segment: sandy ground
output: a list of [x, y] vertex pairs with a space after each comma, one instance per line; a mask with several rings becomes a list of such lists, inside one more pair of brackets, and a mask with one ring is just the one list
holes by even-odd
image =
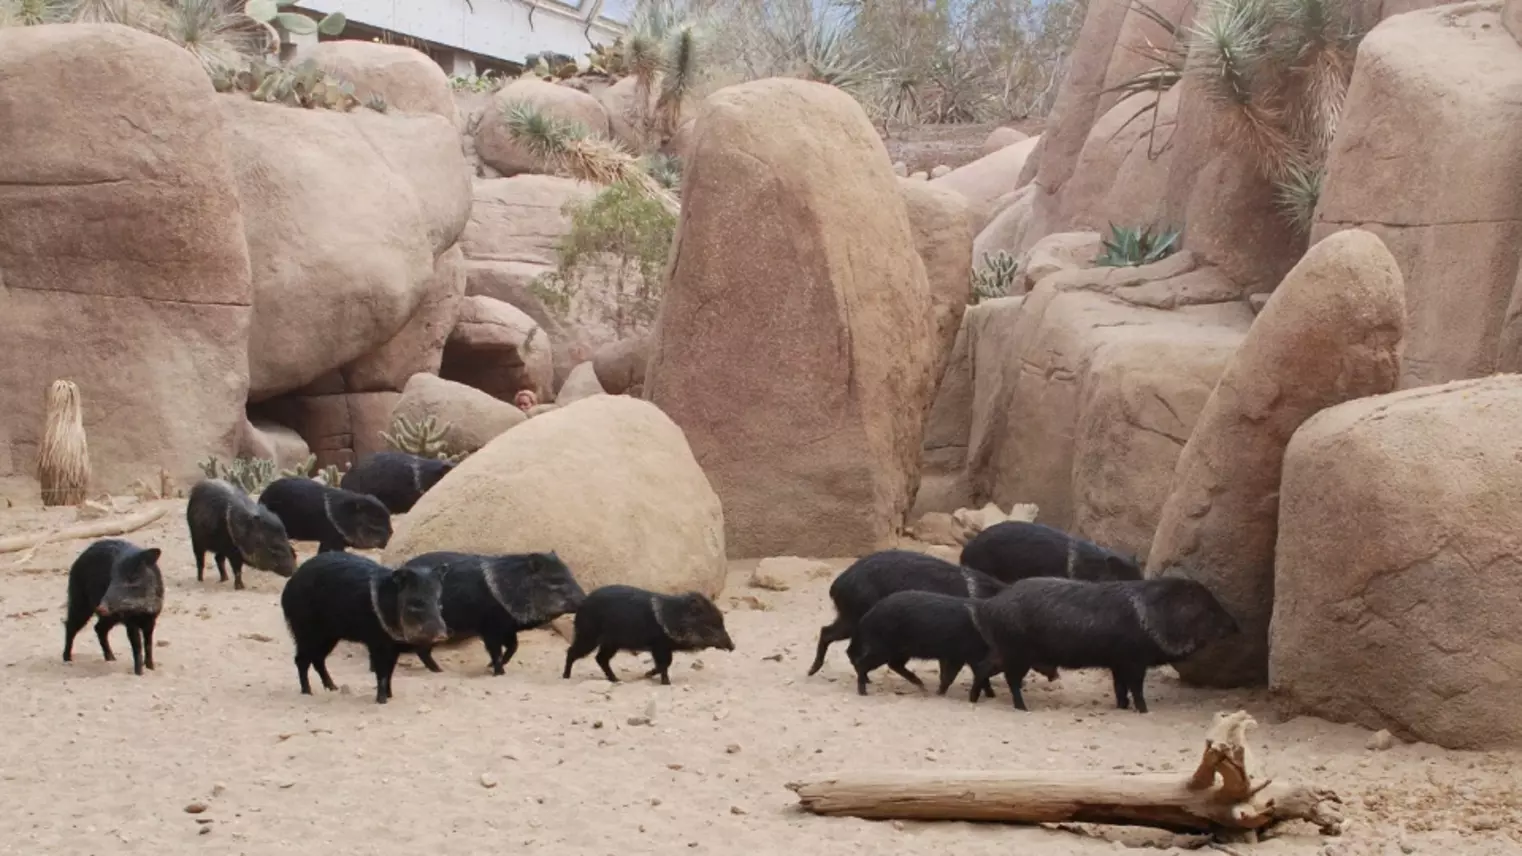
[[[967, 704], [965, 675], [947, 699], [923, 694], [884, 670], [867, 698], [856, 697], [841, 644], [818, 676], [805, 677], [819, 625], [828, 620], [827, 575], [791, 579], [785, 593], [747, 588], [749, 563], [736, 563], [723, 604], [738, 651], [678, 656], [670, 688], [637, 679], [646, 661], [625, 654], [613, 662], [627, 682], [611, 687], [587, 658], [568, 682], [559, 677], [565, 643], [550, 631], [530, 632], [504, 677], [490, 677], [483, 649], [474, 643], [440, 654], [446, 673], [432, 676], [409, 656], [397, 671], [393, 703], [377, 706], [362, 649], [343, 644], [329, 663], [344, 691], [301, 697], [278, 604], [280, 578], [250, 570], [243, 593], [213, 580], [196, 583], [178, 501], [167, 516], [129, 538], [165, 549], [166, 607], [158, 628], [157, 671], [134, 677], [123, 630], [113, 632], [118, 662], [104, 663], [90, 628], [79, 635], [73, 665], [60, 662], [67, 567], [84, 542], [46, 546], [16, 568], [21, 553], [0, 554], [0, 655], [7, 710], [0, 718], [0, 852], [21, 854], [128, 853], [324, 854], [541, 852], [559, 854], [699, 853], [1100, 854], [1141, 846], [1173, 853], [1194, 842], [1162, 834], [823, 818], [801, 814], [785, 783], [799, 776], [855, 768], [1187, 769], [1214, 711], [1246, 707], [1262, 722], [1253, 739], [1276, 777], [1312, 778], [1344, 795], [1350, 822], [1343, 837], [1324, 840], [1308, 827], [1236, 852], [1280, 854], [1522, 853], [1522, 754], [1450, 752], [1416, 744], [1372, 751], [1363, 729], [1302, 719], [1279, 723], [1261, 694], [1200, 692], [1183, 687], [1164, 669], [1149, 677], [1150, 715], [1112, 709], [1106, 675], [1075, 673], [1028, 688], [1029, 714], [1012, 711], [1004, 688], [993, 702]], [[73, 511], [0, 510], [0, 536], [61, 525]], [[915, 666], [933, 686], [935, 665]], [[630, 724], [652, 711], [652, 724]]]

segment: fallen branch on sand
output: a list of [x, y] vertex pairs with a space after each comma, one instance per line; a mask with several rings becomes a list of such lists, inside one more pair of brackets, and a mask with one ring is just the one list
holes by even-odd
[[879, 819], [986, 821], [1029, 824], [1075, 822], [1153, 827], [1180, 833], [1255, 832], [1289, 820], [1306, 820], [1318, 826], [1323, 834], [1334, 835], [1341, 833], [1340, 799], [1330, 790], [1291, 784], [1275, 785], [1272, 779], [1253, 780], [1251, 754], [1244, 738], [1245, 729], [1257, 723], [1243, 710], [1232, 714], [1218, 713], [1207, 735], [1199, 767], [1185, 779], [1174, 773], [1132, 773], [1108, 771], [951, 772], [925, 773], [837, 774], [786, 785], [798, 795], [803, 809], [817, 814]]
[[36, 549], [44, 544], [59, 541], [101, 538], [125, 534], [147, 526], [165, 515], [169, 510], [166, 504], [120, 518], [95, 520], [46, 532], [25, 534], [0, 538], [0, 554], [28, 550], [27, 554], [14, 563], [13, 567], [20, 566], [30, 559]]

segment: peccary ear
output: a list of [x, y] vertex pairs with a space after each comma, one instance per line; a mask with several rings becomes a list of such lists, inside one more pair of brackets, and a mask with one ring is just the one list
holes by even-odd
[[143, 565], [155, 565], [161, 556], [162, 552], [160, 548], [147, 548], [139, 554], [140, 563]]

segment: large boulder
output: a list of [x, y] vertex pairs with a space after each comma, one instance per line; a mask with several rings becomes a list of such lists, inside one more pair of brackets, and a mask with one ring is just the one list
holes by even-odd
[[628, 394], [638, 397], [642, 395], [645, 381], [650, 349], [650, 336], [638, 335], [633, 337], [616, 341], [600, 347], [594, 356], [593, 364], [597, 380], [602, 390], [612, 394]]
[[506, 112], [515, 103], [526, 103], [548, 118], [579, 124], [593, 135], [607, 137], [610, 133], [609, 117], [603, 106], [591, 95], [569, 87], [547, 82], [533, 76], [525, 76], [517, 79], [499, 91], [481, 117], [475, 133], [475, 148], [481, 160], [504, 176], [510, 177], [522, 173], [544, 173], [550, 167], [514, 140], [507, 127]]
[[384, 102], [388, 111], [432, 113], [447, 119], [458, 127], [460, 119], [448, 78], [440, 65], [423, 52], [411, 47], [357, 39], [342, 39], [320, 42], [300, 50], [300, 57], [313, 59], [318, 66], [333, 75], [354, 85], [356, 97], [365, 104], [378, 95]]
[[1269, 684], [1290, 712], [1387, 729], [1404, 738], [1465, 750], [1522, 745], [1522, 649], [1517, 642], [1517, 605], [1522, 602], [1522, 562], [1517, 539], [1522, 520], [1522, 376], [1506, 375], [1427, 387], [1353, 401], [1326, 410], [1306, 421], [1292, 437], [1285, 455], [1270, 640]]
[[1314, 234], [1316, 238], [1347, 226], [1366, 228], [1386, 241], [1404, 276], [1409, 315], [1401, 386], [1413, 387], [1522, 368], [1522, 331], [1509, 321], [1522, 241], [1522, 197], [1511, 189], [1522, 184], [1522, 101], [1515, 96], [1522, 86], [1522, 49], [1500, 25], [1499, 4], [1466, 4], [1401, 15], [1380, 23], [1363, 41], [1329, 161]]
[[684, 202], [669, 281], [653, 341], [644, 394], [680, 425], [724, 503], [729, 553], [737, 557], [788, 554], [827, 556], [857, 555], [892, 544], [914, 493], [934, 357], [931, 298], [906, 209], [881, 140], [858, 104], [835, 87], [793, 79], [770, 79], [725, 88], [704, 100], [684, 178]]
[[695, 590], [715, 598], [723, 589], [726, 571], [723, 515], [719, 499], [686, 443], [681, 429], [652, 404], [632, 397], [598, 395], [541, 414], [476, 452], [451, 471], [449, 478], [427, 493], [398, 524], [384, 558], [397, 563], [426, 551], [447, 550], [489, 554], [555, 550], [587, 591], [609, 584], [627, 584], [667, 593]]
[[600, 386], [593, 362], [588, 361], [579, 364], [572, 369], [564, 383], [557, 392], [556, 402], [562, 406], [590, 396], [606, 394], [605, 390]]
[[1000, 305], [1018, 308], [1021, 297], [991, 299], [966, 308], [927, 417], [922, 445], [920, 480], [908, 519], [918, 520], [922, 515], [933, 512], [947, 514], [972, 504], [971, 488], [966, 467], [967, 454], [974, 400], [972, 355], [976, 348], [976, 339], [986, 317]]
[[285, 470], [305, 463], [313, 454], [308, 444], [296, 430], [267, 420], [246, 422], [238, 456], [274, 461], [277, 470]]
[[369, 111], [295, 110], [235, 94], [220, 96], [244, 216], [255, 294], [249, 354], [252, 401], [260, 401], [298, 388], [385, 345], [409, 322], [428, 296], [437, 257], [456, 242], [469, 217], [470, 195], [458, 133], [449, 121], [428, 113], [385, 115]]
[[1019, 178], [1027, 160], [1038, 144], [1040, 137], [1032, 137], [979, 158], [929, 182], [931, 186], [954, 191], [963, 196], [969, 204], [972, 229], [976, 232], [982, 230], [996, 214], [995, 203], [998, 198], [1020, 188]]
[[1029, 139], [1029, 135], [1013, 127], [1002, 126], [992, 130], [985, 139], [980, 151], [981, 155], [988, 155], [1012, 145]]
[[[1158, 263], [1137, 267], [1056, 270], [1038, 281], [1023, 301], [994, 300], [968, 343], [972, 345], [973, 405], [966, 458], [974, 501], [1006, 508], [1016, 503], [1035, 503], [1041, 523], [1072, 530], [1080, 521], [1131, 538], [1161, 511], [1156, 483], [1166, 480], [1178, 458], [1179, 446], [1137, 436], [1158, 429], [1173, 437], [1187, 437], [1192, 429], [1191, 398], [1210, 387], [1209, 373], [1222, 348], [1247, 330], [1253, 319], [1247, 303], [1197, 285], [1219, 277], [1213, 270], [1195, 268], [1193, 256], [1183, 252]], [[1165, 352], [1189, 369], [1174, 381], [1161, 376], [1159, 367], [1131, 361], [1124, 352], [1132, 347], [1154, 353]], [[1131, 506], [1124, 519], [1141, 523], [1109, 523], [1122, 506]], [[1103, 464], [1110, 455], [1127, 460], [1128, 469]], [[1125, 549], [1144, 554], [1146, 544], [1129, 541]], [[1116, 417], [1131, 421], [1111, 427], [1103, 423]], [[1158, 402], [1132, 400], [1156, 395]]]
[[458, 319], [466, 285], [465, 266], [461, 250], [455, 245], [436, 259], [433, 275], [426, 285], [422, 303], [398, 333], [382, 346], [342, 369], [345, 388], [353, 392], [400, 391], [415, 373], [439, 373], [446, 342]]
[[917, 251], [924, 265], [929, 286], [936, 342], [932, 378], [940, 378], [948, 361], [964, 312], [971, 301], [972, 247], [973, 233], [969, 205], [963, 196], [954, 191], [927, 183], [900, 179], [899, 184], [909, 217]]
[[124, 490], [140, 477], [156, 484], [160, 466], [183, 483], [200, 476], [197, 460], [234, 455], [245, 419], [252, 294], [243, 218], [217, 100], [199, 63], [188, 52], [155, 36], [112, 24], [0, 28], [0, 221], [0, 439], [9, 438], [0, 454], [0, 476], [30, 474], [37, 460], [47, 390], [54, 379], [70, 379], [80, 387], [95, 490]]
[[456, 324], [445, 343], [439, 376], [480, 390], [500, 400], [510, 402], [520, 390], [531, 390], [540, 398], [551, 397], [553, 390], [552, 346], [545, 331], [527, 314], [508, 304], [488, 297], [470, 296], [463, 300]]
[[433, 416], [436, 425], [445, 427], [443, 438], [446, 452], [450, 454], [474, 453], [509, 430], [522, 424], [527, 418], [518, 407], [475, 388], [421, 372], [410, 379], [390, 415], [388, 426], [399, 418], [417, 424]]
[[1213, 686], [1239, 686], [1261, 683], [1267, 679], [1269, 623], [1274, 600], [1273, 573], [1281, 471], [1285, 447], [1298, 426], [1321, 409], [1353, 399], [1390, 391], [1396, 384], [1405, 314], [1401, 274], [1381, 240], [1362, 229], [1332, 234], [1311, 249], [1269, 299], [1206, 404], [1181, 455], [1145, 566], [1148, 576], [1183, 575], [1206, 584], [1238, 620], [1243, 633], [1207, 647], [1175, 668], [1187, 682]]
[[1001, 252], [1017, 257], [1029, 243], [1028, 238], [1034, 224], [1034, 201], [1041, 188], [1033, 183], [1028, 183], [1008, 196], [992, 219], [975, 237], [972, 250], [975, 267], [983, 265], [986, 257], [993, 256]]
[[1128, 227], [1183, 225], [1165, 223], [1164, 201], [1174, 152], [1172, 142], [1181, 88], [1175, 85], [1160, 96], [1150, 91], [1126, 97], [1096, 120], [1080, 153], [1073, 174], [1064, 186], [1058, 221], [1063, 229], [1074, 231], [1088, 229], [1107, 233], [1111, 224]]
[[265, 419], [293, 428], [308, 446], [319, 467], [333, 466], [346, 467], [368, 454], [385, 450], [387, 446], [381, 435], [390, 430], [392, 412], [402, 394], [395, 392], [347, 393], [342, 391], [342, 379], [335, 373], [298, 393], [281, 396], [250, 408], [254, 420]]

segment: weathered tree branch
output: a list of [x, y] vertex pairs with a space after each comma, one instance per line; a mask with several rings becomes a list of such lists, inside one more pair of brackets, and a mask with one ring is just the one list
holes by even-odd
[[[169, 509], [166, 504], [123, 517], [97, 520], [47, 532], [30, 533], [0, 538], [0, 553], [8, 553], [37, 547], [49, 542], [99, 538], [124, 534], [147, 526], [165, 515]], [[15, 564], [23, 564], [27, 556]]]
[[1244, 710], [1215, 716], [1198, 768], [1186, 779], [1172, 773], [1119, 773], [1107, 771], [840, 774], [789, 784], [805, 810], [818, 814], [880, 819], [988, 821], [1032, 824], [1074, 822], [1146, 826], [1184, 833], [1261, 830], [1289, 820], [1306, 820], [1318, 826], [1325, 835], [1341, 832], [1340, 800], [1332, 791], [1297, 785], [1280, 785], [1254, 776], [1254, 759], [1244, 738], [1246, 729], [1256, 724]]

